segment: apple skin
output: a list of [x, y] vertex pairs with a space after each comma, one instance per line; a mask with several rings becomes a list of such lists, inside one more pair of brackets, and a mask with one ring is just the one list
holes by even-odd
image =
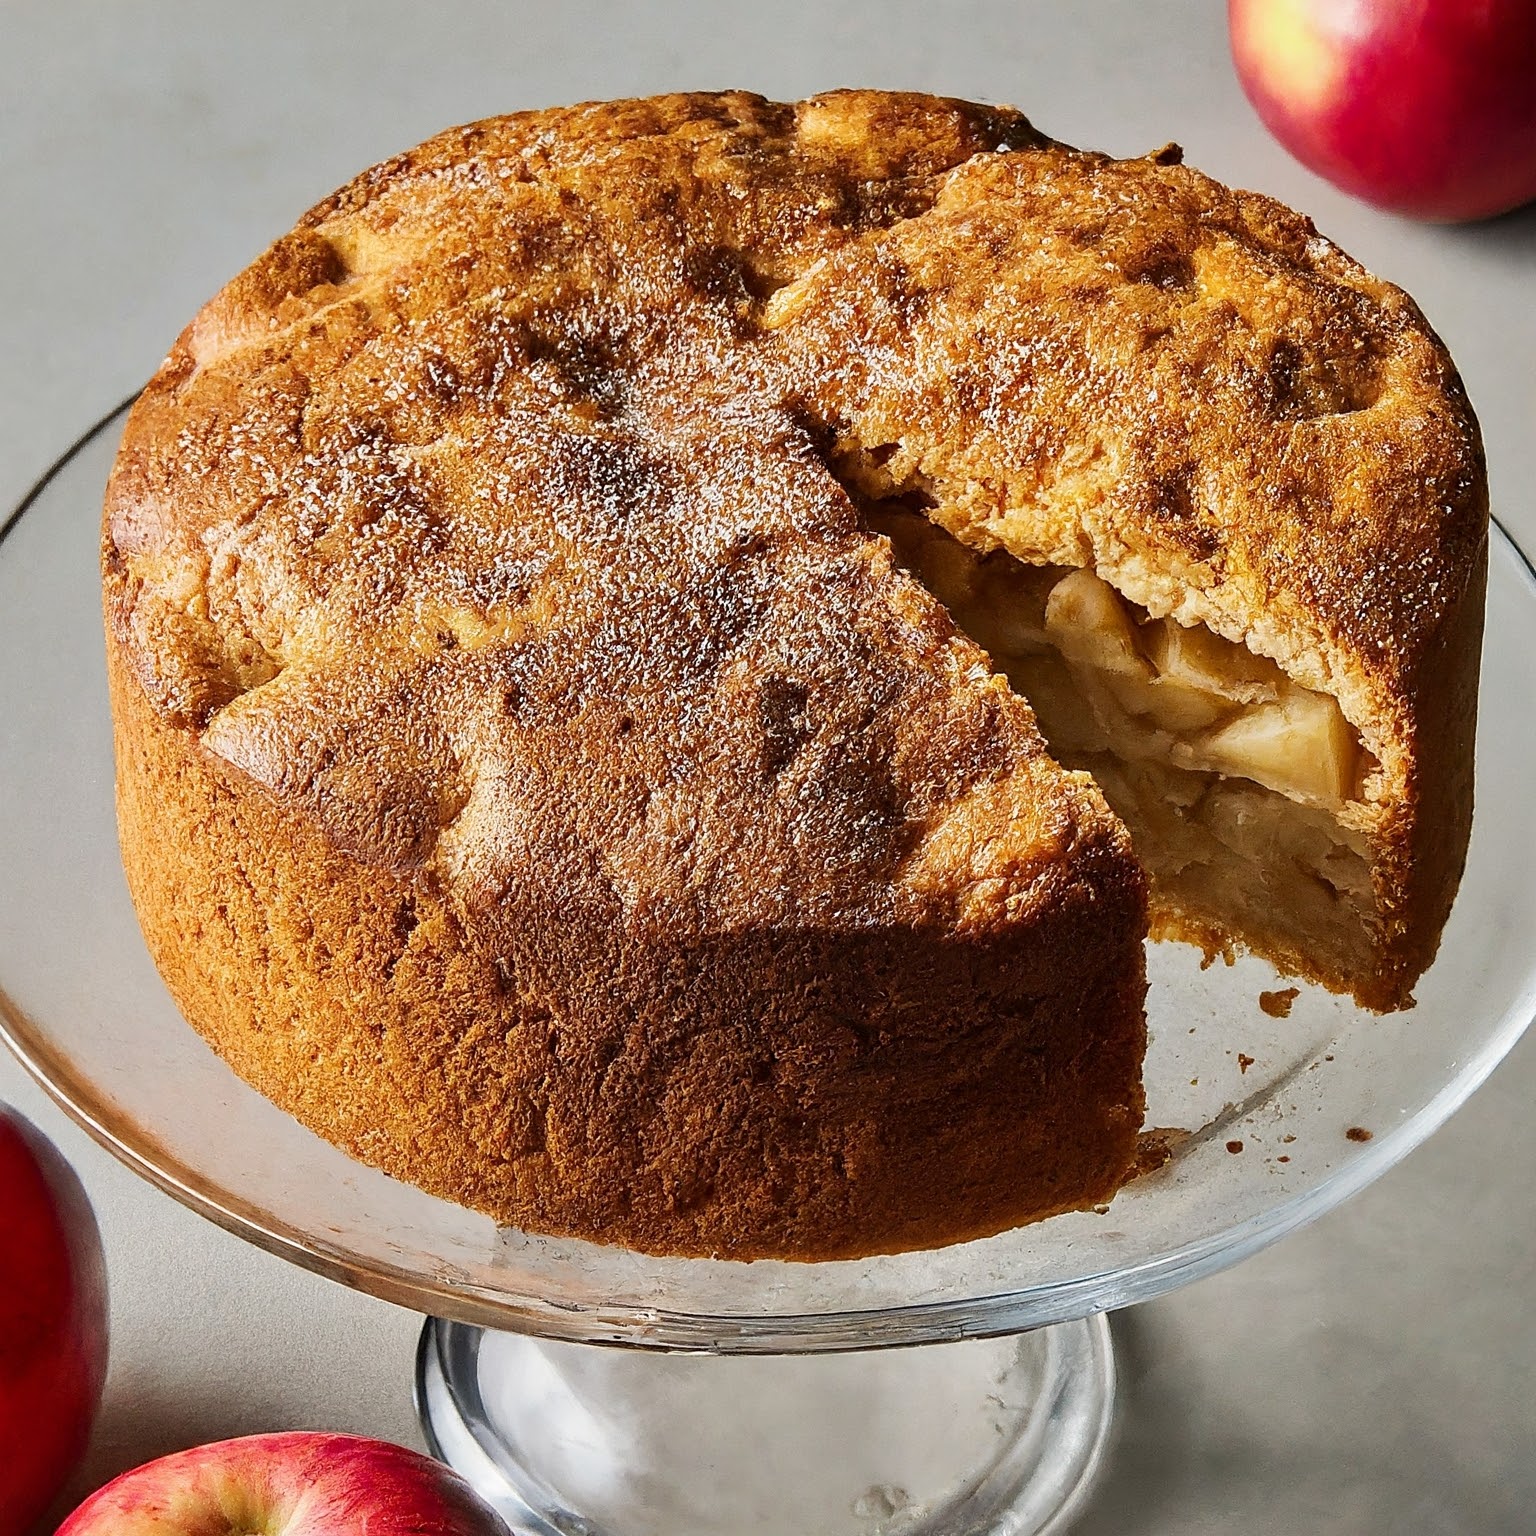
[[505, 1524], [458, 1475], [440, 1463], [395, 1444], [348, 1435], [314, 1432], [285, 1432], [227, 1440], [172, 1454], [124, 1474], [91, 1496], [60, 1526], [56, 1536], [224, 1536], [228, 1533], [260, 1531], [269, 1536], [457, 1536], [509, 1536]]
[[106, 1273], [99, 1233], [87, 1196], [74, 1171], [48, 1140], [17, 1112], [0, 1104], [0, 1536], [22, 1536], [43, 1513], [81, 1457], [100, 1401], [109, 1353]]
[[1304, 164], [1345, 191], [1383, 208], [1433, 222], [1455, 222], [1493, 216], [1536, 198], [1536, 0], [1227, 0], [1232, 52], [1242, 86], [1267, 128]]

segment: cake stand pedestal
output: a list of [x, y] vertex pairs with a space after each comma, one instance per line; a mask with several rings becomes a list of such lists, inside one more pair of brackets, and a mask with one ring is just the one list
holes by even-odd
[[1016, 1335], [903, 1349], [751, 1357], [600, 1349], [429, 1319], [423, 1330], [417, 1364], [417, 1404], [432, 1451], [464, 1474], [519, 1532], [592, 1536], [715, 1536], [722, 1531], [767, 1536], [869, 1536], [874, 1533], [1013, 1536], [1064, 1529], [1090, 1488], [1113, 1422], [1114, 1365], [1108, 1322], [1100, 1316]]
[[96, 572], [99, 506], [120, 423], [115, 415], [86, 435], [2, 527], [0, 558], [0, 1034], [57, 1102], [131, 1167], [210, 1219], [293, 1262], [429, 1315], [417, 1373], [423, 1424], [441, 1453], [501, 1504], [520, 1532], [623, 1536], [1037, 1533], [1061, 1528], [1079, 1506], [1106, 1443], [1114, 1375], [1103, 1313], [1150, 1298], [1242, 1259], [1350, 1197], [1428, 1136], [1491, 1072], [1536, 1012], [1536, 795], [1536, 580], [1520, 551], [1498, 530], [1492, 546], [1474, 837], [1461, 893], [1415, 1009], [1379, 1019], [1312, 987], [1266, 1012], [1259, 994], [1285, 985], [1256, 960], [1207, 969], [1182, 945], [1151, 948], [1147, 1082], [1151, 1124], [1173, 1130], [1169, 1162], [1126, 1187], [1104, 1213], [1077, 1213], [949, 1249], [822, 1264], [668, 1259], [509, 1231], [349, 1160], [241, 1083], [181, 1020], [146, 955], [118, 865]]

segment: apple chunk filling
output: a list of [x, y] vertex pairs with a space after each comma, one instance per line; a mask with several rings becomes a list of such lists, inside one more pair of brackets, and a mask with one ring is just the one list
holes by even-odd
[[1199, 626], [1185, 627], [1170, 619], [1137, 621], [1115, 590], [1089, 570], [1076, 570], [1061, 576], [1048, 594], [1044, 617], [1045, 645], [1063, 659], [1075, 689], [1116, 754], [1131, 760], [1167, 761], [1179, 768], [1247, 778], [1292, 800], [1337, 809], [1356, 794], [1360, 745], [1333, 698], [1298, 686], [1270, 661]]
[[870, 524], [890, 538], [897, 560], [944, 603], [957, 625], [979, 643], [1032, 707], [1053, 754], [1068, 767], [1087, 769], [1127, 827], [1153, 882], [1154, 916], [1161, 928], [1218, 948], [1234, 937], [1292, 969], [1351, 968], [1369, 963], [1367, 929], [1374, 906], [1367, 844], [1349, 811], [1375, 763], [1333, 698], [1295, 683], [1276, 663], [1204, 628], [1150, 617], [1090, 570], [1028, 565], [999, 550], [980, 556], [919, 513], [886, 500], [868, 507]]

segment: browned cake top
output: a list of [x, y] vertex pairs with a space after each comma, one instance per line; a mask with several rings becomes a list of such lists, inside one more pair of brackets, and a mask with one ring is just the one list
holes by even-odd
[[1329, 681], [1378, 749], [1477, 556], [1484, 493], [1475, 425], [1445, 353], [1414, 307], [1270, 200], [1227, 190], [1163, 154], [1121, 163], [1046, 141], [1017, 113], [916, 96], [848, 91], [789, 106], [742, 94], [679, 96], [513, 116], [454, 130], [357, 178], [229, 285], [190, 326], [134, 410], [107, 503], [108, 606], [115, 632], [155, 705], [217, 755], [311, 814], [350, 852], [396, 867], [430, 865], [463, 892], [494, 901], [524, 870], [615, 913], [694, 908], [701, 922], [1007, 921], [1070, 848], [1123, 846], [1094, 790], [1048, 763], [1028, 712], [863, 524], [844, 487], [921, 492], [956, 531], [1062, 563], [1095, 562], [1137, 601], [1252, 641], [1316, 685]]

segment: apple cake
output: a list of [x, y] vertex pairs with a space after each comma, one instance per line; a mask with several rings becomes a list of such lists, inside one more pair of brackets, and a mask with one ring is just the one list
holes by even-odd
[[782, 106], [748, 94], [683, 95], [509, 116], [454, 130], [364, 174], [311, 212], [196, 316], [133, 409], [105, 501], [103, 568], [122, 854], [149, 949], [185, 1015], [248, 1082], [363, 1161], [516, 1226], [670, 1253], [823, 1258], [946, 1243], [1107, 1200], [1131, 1171], [1142, 1113], [1146, 933], [1251, 952], [1379, 1010], [1406, 1006], [1451, 906], [1467, 841], [1487, 505], [1477, 428], [1450, 359], [1409, 298], [1352, 262], [1294, 212], [1186, 169], [1175, 149], [1121, 161], [1051, 142], [1012, 109], [857, 90]]

